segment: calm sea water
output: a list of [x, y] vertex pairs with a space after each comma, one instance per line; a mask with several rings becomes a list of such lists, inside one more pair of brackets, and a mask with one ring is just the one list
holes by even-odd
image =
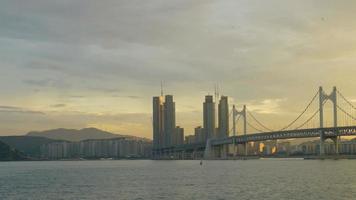
[[356, 160], [264, 160], [232, 161], [205, 161], [202, 167], [197, 161], [121, 161], [65, 161], [43, 162], [0, 162], [0, 199], [117, 199], [239, 199], [298, 199], [302, 200], [309, 199], [356, 199]]

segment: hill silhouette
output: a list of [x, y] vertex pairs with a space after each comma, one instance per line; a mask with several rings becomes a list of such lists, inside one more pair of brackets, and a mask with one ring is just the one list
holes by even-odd
[[11, 161], [26, 160], [26, 157], [21, 153], [17, 150], [4, 143], [0, 141], [0, 161]]
[[22, 153], [29, 157], [35, 158], [39, 158], [40, 156], [40, 149], [41, 145], [49, 143], [59, 141], [43, 137], [23, 136], [2, 136], [4, 137], [0, 137], [0, 142], [1, 140], [4, 144], [5, 143], [11, 147], [16, 149]]
[[91, 139], [109, 139], [113, 138], [124, 137], [130, 139], [140, 139], [149, 140], [147, 139], [133, 136], [116, 134], [98, 129], [96, 128], [86, 128], [78, 130], [76, 129], [68, 129], [60, 128], [58, 129], [49, 130], [43, 131], [34, 131], [30, 132], [25, 136], [30, 136], [43, 137], [56, 140], [77, 141], [79, 141]]

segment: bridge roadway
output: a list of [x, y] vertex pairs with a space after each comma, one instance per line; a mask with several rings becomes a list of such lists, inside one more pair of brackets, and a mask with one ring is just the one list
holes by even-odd
[[231, 137], [224, 139], [212, 140], [211, 143], [213, 146], [227, 144], [233, 144], [235, 139], [235, 144], [243, 144], [247, 142], [263, 141], [270, 140], [287, 139], [300, 138], [319, 137], [322, 130], [326, 138], [338, 136], [349, 136], [356, 135], [356, 126], [346, 126], [344, 127], [337, 127], [321, 128], [305, 129], [286, 131], [281, 131], [261, 133], [251, 134]]
[[[321, 130], [324, 134], [324, 138], [329, 138], [337, 136], [351, 136], [356, 135], [356, 126], [344, 126], [340, 127], [317, 128], [307, 129], [292, 130], [271, 132], [259, 133], [243, 135], [235, 136], [230, 137], [222, 139], [215, 139], [211, 140], [211, 146], [217, 146], [231, 144], [244, 144], [247, 142], [251, 142], [273, 140], [284, 139], [303, 138], [316, 137], [320, 137]], [[174, 152], [185, 151], [204, 150], [206, 144], [200, 143], [195, 144], [187, 144], [175, 146], [174, 147], [164, 148], [157, 151], [163, 152], [172, 151]]]

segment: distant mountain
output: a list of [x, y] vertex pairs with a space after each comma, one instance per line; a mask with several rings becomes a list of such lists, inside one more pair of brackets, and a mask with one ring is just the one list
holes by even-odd
[[26, 157], [17, 150], [4, 143], [0, 141], [0, 161], [11, 161], [26, 160]]
[[2, 136], [4, 137], [0, 137], [0, 141], [4, 143], [5, 143], [11, 147], [16, 149], [27, 156], [33, 158], [39, 158], [40, 156], [40, 149], [41, 145], [49, 143], [59, 141], [43, 137], [22, 136]]
[[113, 138], [124, 137], [130, 139], [141, 139], [148, 140], [148, 139], [136, 137], [135, 136], [121, 135], [112, 133], [98, 129], [94, 128], [86, 128], [78, 130], [74, 129], [69, 129], [59, 128], [61, 129], [56, 129], [39, 132], [35, 131], [31, 132], [28, 133], [27, 136], [31, 136], [44, 137], [56, 140], [78, 141], [80, 141], [90, 139], [108, 139]]

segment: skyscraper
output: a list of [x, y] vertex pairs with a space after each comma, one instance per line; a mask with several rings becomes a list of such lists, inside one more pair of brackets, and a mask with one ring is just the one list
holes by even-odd
[[159, 96], [157, 97], [153, 97], [153, 149], [158, 149], [163, 147], [164, 145], [164, 111], [163, 100], [163, 96]]
[[178, 125], [175, 129], [175, 130], [172, 136], [172, 144], [173, 146], [180, 145], [184, 144], [184, 128], [179, 127]]
[[195, 139], [195, 143], [202, 143], [206, 141], [205, 132], [204, 134], [204, 129], [200, 126], [199, 126], [194, 129]]
[[218, 136], [219, 138], [223, 138], [228, 137], [229, 127], [229, 112], [228, 101], [228, 97], [226, 96], [221, 96], [218, 107], [218, 129], [219, 131]]
[[214, 138], [215, 136], [215, 104], [213, 100], [213, 96], [209, 95], [205, 96], [205, 101], [203, 105], [203, 126], [205, 133], [205, 138], [207, 139]]
[[173, 135], [175, 131], [176, 126], [175, 111], [175, 103], [173, 100], [173, 96], [171, 95], [167, 95], [165, 96], [164, 109], [164, 139], [165, 137], [164, 146], [167, 147], [168, 147], [172, 145]]

